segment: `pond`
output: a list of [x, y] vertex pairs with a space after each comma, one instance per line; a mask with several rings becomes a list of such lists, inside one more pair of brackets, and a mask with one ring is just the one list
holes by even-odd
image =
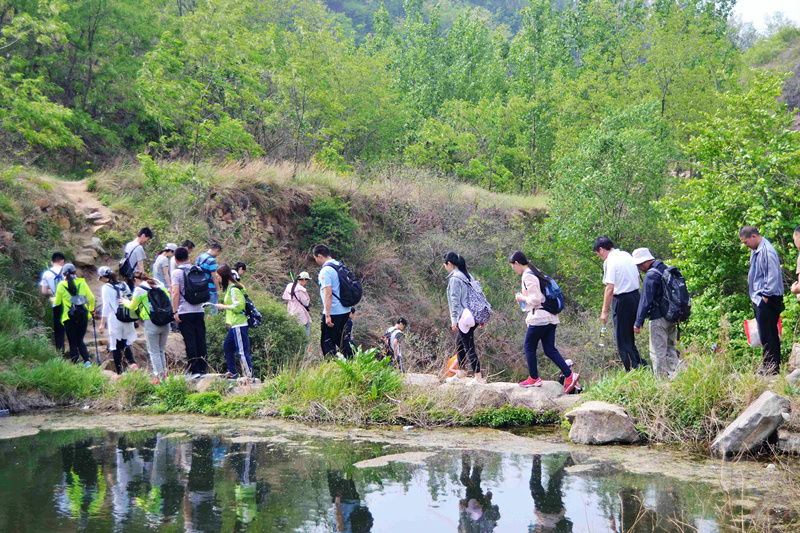
[[[0, 531], [5, 532], [272, 532], [465, 532], [669, 532], [690, 531], [713, 532], [724, 530], [730, 513], [725, 512], [725, 495], [710, 483], [680, 481], [670, 477], [629, 473], [610, 461], [587, 461], [581, 452], [529, 454], [443, 449], [430, 450], [395, 444], [284, 433], [278, 430], [262, 430], [259, 435], [189, 434], [170, 428], [116, 433], [98, 428], [85, 430], [43, 431], [36, 435], [0, 441]], [[374, 460], [391, 455], [397, 462]]]

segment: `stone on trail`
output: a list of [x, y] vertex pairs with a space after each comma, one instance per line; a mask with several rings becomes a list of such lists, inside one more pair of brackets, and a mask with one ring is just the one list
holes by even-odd
[[206, 376], [196, 381], [196, 389], [198, 393], [207, 392], [213, 383], [217, 378], [222, 378], [222, 374], [206, 374]]
[[433, 387], [440, 385], [440, 381], [438, 377], [430, 374], [414, 373], [405, 373], [404, 378], [405, 384], [410, 386]]
[[791, 355], [788, 361], [788, 369], [790, 372], [795, 370], [800, 369], [800, 343], [795, 343], [792, 347]]
[[568, 438], [573, 442], [580, 444], [597, 445], [619, 443], [625, 444], [639, 441], [639, 435], [630, 417], [623, 407], [606, 402], [598, 401], [589, 401], [572, 410], [566, 414], [566, 418], [572, 425]]
[[168, 336], [167, 345], [165, 349], [165, 358], [169, 367], [182, 366], [186, 364], [187, 362], [185, 343], [180, 333], [170, 333]]
[[95, 257], [86, 252], [86, 250], [83, 250], [75, 256], [75, 258], [73, 262], [76, 267], [86, 268], [90, 268], [95, 266]]
[[777, 443], [775, 445], [777, 450], [783, 453], [794, 455], [800, 455], [800, 434], [787, 432], [783, 430], [779, 430]]
[[797, 368], [789, 374], [786, 378], [786, 382], [790, 384], [794, 384], [800, 380], [800, 368]]
[[444, 383], [440, 388], [446, 390], [451, 390], [461, 398], [460, 405], [460, 411], [464, 413], [471, 413], [480, 408], [499, 408], [509, 403], [508, 395], [494, 387], [488, 384], [480, 384], [468, 385], [459, 383], [455, 384], [450, 384]]
[[766, 391], [755, 401], [746, 408], [713, 442], [711, 448], [713, 454], [726, 455], [757, 452], [787, 418], [791, 405], [789, 400], [770, 391]]

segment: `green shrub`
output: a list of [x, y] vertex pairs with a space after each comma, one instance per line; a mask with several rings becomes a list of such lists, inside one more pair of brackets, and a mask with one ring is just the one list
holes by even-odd
[[474, 412], [467, 425], [496, 427], [525, 426], [551, 424], [557, 423], [560, 419], [560, 414], [551, 411], [543, 412], [538, 412], [522, 407], [514, 407], [505, 405], [499, 409], [493, 408], [484, 408], [478, 409]]
[[200, 393], [193, 393], [186, 396], [184, 404], [187, 411], [205, 414], [210, 414], [214, 412], [216, 407], [222, 400], [222, 396], [217, 392], [204, 392]]
[[18, 358], [27, 361], [43, 361], [55, 356], [55, 350], [50, 340], [45, 334], [45, 329], [40, 326], [36, 327], [35, 323], [27, 314], [22, 306], [14, 302], [5, 294], [0, 299], [0, 360], [6, 361]]
[[346, 257], [352, 252], [354, 236], [359, 228], [359, 224], [349, 213], [350, 208], [349, 204], [340, 198], [332, 197], [318, 197], [312, 201], [308, 215], [298, 228], [304, 235], [302, 245], [305, 249], [309, 249], [316, 244], [323, 243], [327, 244], [338, 257]]
[[352, 359], [335, 359], [345, 377], [344, 383], [346, 388], [353, 389], [357, 395], [373, 402], [388, 395], [396, 395], [402, 386], [402, 377], [392, 366], [389, 358], [378, 360], [376, 356], [377, 349], [362, 350], [359, 346]]
[[[263, 322], [259, 328], [249, 329], [252, 362], [255, 376], [262, 379], [267, 375], [275, 373], [295, 360], [305, 349], [307, 342], [304, 328], [298, 326], [295, 320], [287, 314], [286, 307], [269, 297], [254, 295], [254, 302], [262, 314]], [[224, 323], [224, 314], [222, 313], [207, 322], [208, 363], [219, 372], [225, 372], [226, 366], [223, 344], [228, 331]]]
[[62, 358], [54, 358], [34, 367], [29, 367], [20, 362], [13, 365], [6, 371], [0, 374], [0, 384], [12, 388], [25, 391], [38, 391], [50, 399], [61, 402], [66, 402], [97, 398], [102, 394], [105, 381], [98, 367], [86, 368], [82, 365], [76, 365]]
[[98, 183], [98, 182], [96, 178], [91, 178], [87, 181], [86, 188], [87, 192], [88, 192], [92, 193], [97, 191]]
[[185, 377], [173, 375], [161, 381], [160, 385], [155, 388], [155, 398], [159, 406], [167, 410], [182, 410], [185, 406], [187, 396], [194, 392], [194, 387], [186, 381]]
[[111, 388], [106, 392], [117, 401], [118, 405], [129, 409], [140, 405], [155, 392], [155, 387], [151, 382], [151, 377], [145, 372], [141, 370], [127, 371], [122, 375], [120, 379], [112, 383]]

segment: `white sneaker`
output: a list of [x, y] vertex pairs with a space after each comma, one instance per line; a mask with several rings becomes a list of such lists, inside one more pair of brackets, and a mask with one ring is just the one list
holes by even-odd
[[460, 383], [462, 380], [456, 376], [452, 376], [445, 379], [446, 383], [455, 384]]
[[467, 385], [486, 384], [486, 383], [485, 379], [481, 379], [479, 380], [475, 378], [473, 378], [465, 383]]

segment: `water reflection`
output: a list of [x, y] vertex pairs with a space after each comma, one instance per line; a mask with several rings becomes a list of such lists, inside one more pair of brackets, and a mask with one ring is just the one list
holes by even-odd
[[585, 458], [568, 454], [523, 456], [472, 452], [439, 452], [420, 466], [395, 463], [380, 468], [358, 469], [352, 465], [359, 461], [406, 450], [377, 444], [327, 440], [294, 442], [281, 436], [230, 439], [215, 436], [175, 437], [163, 431], [125, 434], [60, 432], [0, 442], [0, 532], [101, 531], [136, 533], [149, 531], [180, 532], [242, 532], [375, 533], [391, 531], [421, 533], [446, 531], [462, 533], [539, 532], [571, 532], [718, 531], [712, 488], [629, 474], [603, 464], [587, 468]]

